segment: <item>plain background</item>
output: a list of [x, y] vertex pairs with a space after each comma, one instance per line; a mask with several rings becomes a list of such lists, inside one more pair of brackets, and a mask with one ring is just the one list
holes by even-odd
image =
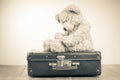
[[27, 52], [31, 51], [33, 49], [39, 50], [43, 50], [43, 42], [47, 39], [53, 39], [56, 32], [63, 32], [62, 27], [55, 19], [55, 15], [69, 5], [73, 4], [80, 7], [81, 11], [82, 12], [85, 19], [90, 22], [91, 26], [91, 31], [92, 39], [94, 43], [94, 48], [102, 52], [102, 64], [120, 64], [120, 0], [0, 0], [0, 65], [26, 65], [27, 63], [26, 59], [27, 55]]

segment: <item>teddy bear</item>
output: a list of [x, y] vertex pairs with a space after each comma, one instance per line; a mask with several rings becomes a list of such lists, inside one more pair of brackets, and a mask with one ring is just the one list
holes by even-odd
[[58, 22], [59, 23], [63, 26], [64, 33], [56, 33], [55, 35], [55, 39], [53, 40], [49, 39], [45, 41], [43, 45], [45, 53], [46, 52], [72, 52], [87, 51], [93, 51], [94, 49], [93, 50], [93, 45], [90, 33], [90, 29], [91, 27], [89, 23], [84, 19], [82, 14], [79, 8], [80, 7], [78, 7], [74, 5], [71, 5], [67, 7], [61, 11], [61, 12], [56, 15], [56, 19]]

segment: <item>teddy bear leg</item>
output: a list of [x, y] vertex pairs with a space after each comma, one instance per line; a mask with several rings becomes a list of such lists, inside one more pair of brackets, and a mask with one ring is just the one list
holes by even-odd
[[52, 52], [65, 52], [66, 50], [64, 46], [62, 45], [61, 41], [57, 40], [55, 40], [51, 43], [50, 50]]
[[53, 40], [48, 39], [48, 40], [45, 41], [43, 45], [44, 51], [45, 52], [50, 52], [50, 46], [53, 41]]
[[83, 43], [83, 47], [85, 51], [94, 51], [92, 41], [90, 40], [85, 40]]
[[71, 52], [75, 52], [84, 51], [94, 51], [93, 47], [92, 42], [91, 43], [88, 39], [88, 42], [86, 39], [86, 41], [79, 43], [79, 44], [72, 47], [70, 47], [67, 49]]
[[79, 44], [72, 47], [69, 47], [68, 50], [70, 52], [76, 52], [83, 51], [83, 46]]

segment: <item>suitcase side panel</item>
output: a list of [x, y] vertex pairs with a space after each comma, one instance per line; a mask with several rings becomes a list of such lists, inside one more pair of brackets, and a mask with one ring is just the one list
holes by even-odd
[[[31, 76], [93, 76], [100, 75], [101, 73], [101, 56], [100, 52], [99, 52], [92, 54], [92, 52], [89, 56], [89, 54], [86, 55], [78, 53], [80, 54], [67, 54], [68, 53], [64, 54], [65, 53], [59, 54], [49, 54], [51, 53], [47, 54], [33, 54], [33, 53], [28, 55], [27, 59], [28, 61], [28, 75]], [[72, 70], [53, 70], [51, 66], [49, 66], [49, 63], [56, 63], [58, 59], [56, 57], [59, 55], [63, 55], [68, 56], [68, 58], [66, 57], [65, 59], [68, 59], [72, 61], [73, 62], [75, 61], [76, 63], [76, 61], [80, 63], [80, 66], [79, 64], [78, 69]], [[73, 57], [76, 55], [77, 57]], [[81, 57], [78, 57], [78, 55], [80, 56]], [[82, 55], [83, 55], [82, 58], [81, 55]], [[88, 56], [88, 60], [87, 58]]]
[[29, 64], [28, 68], [28, 72], [29, 76], [73, 76], [88, 75], [100, 75], [101, 73], [101, 66], [100, 61], [78, 61], [80, 62], [80, 66], [79, 64], [78, 69], [74, 70], [53, 70], [51, 66], [49, 66], [49, 63], [51, 62], [28, 62], [28, 66]]

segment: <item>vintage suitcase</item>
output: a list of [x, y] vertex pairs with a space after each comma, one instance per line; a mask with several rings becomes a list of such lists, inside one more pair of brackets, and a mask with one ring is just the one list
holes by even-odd
[[37, 76], [96, 76], [101, 74], [101, 53], [99, 51], [96, 51], [92, 52], [76, 52], [64, 53], [66, 52], [60, 53], [41, 53], [29, 52], [27, 57], [28, 63], [28, 75], [30, 76], [34, 76], [32, 77]]

